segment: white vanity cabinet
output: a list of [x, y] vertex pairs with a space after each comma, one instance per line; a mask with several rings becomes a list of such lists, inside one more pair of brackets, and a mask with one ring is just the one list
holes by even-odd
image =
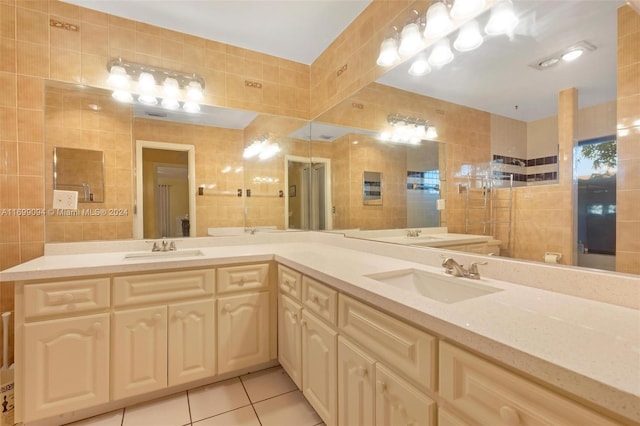
[[289, 268], [279, 265], [278, 280], [279, 293], [278, 344], [279, 351], [278, 356], [280, 363], [303, 393], [306, 398], [327, 425], [338, 425], [337, 390], [337, 331], [336, 327], [337, 305], [337, 292]]
[[440, 394], [457, 411], [481, 424], [502, 425], [506, 426], [517, 425], [595, 425], [602, 426], [618, 424], [587, 409], [580, 405], [466, 351], [446, 342], [440, 342]]
[[270, 290], [269, 263], [224, 267], [217, 269], [218, 303], [217, 315], [218, 347], [218, 373], [224, 373], [264, 363], [275, 357], [275, 330], [271, 330], [273, 324], [271, 311], [272, 301]]
[[70, 411], [103, 403], [109, 401], [109, 372], [110, 322], [108, 313], [110, 289], [108, 276], [52, 282], [39, 282], [28, 285], [16, 282], [16, 329], [22, 332], [16, 332], [16, 360], [25, 360], [16, 364], [16, 392], [17, 408], [21, 403], [25, 421], [56, 415]]
[[[215, 328], [214, 271], [209, 269], [122, 276], [113, 278], [113, 296], [115, 307], [113, 314], [113, 329], [111, 389], [112, 399], [120, 399], [214, 375], [216, 371], [215, 354]], [[175, 300], [195, 298], [193, 301], [173, 302]]]

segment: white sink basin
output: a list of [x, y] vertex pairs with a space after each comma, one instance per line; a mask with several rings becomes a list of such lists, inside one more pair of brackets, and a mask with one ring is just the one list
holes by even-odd
[[153, 251], [145, 252], [134, 252], [125, 254], [125, 259], [143, 259], [166, 258], [183, 257], [202, 256], [203, 254], [201, 250], [197, 249], [187, 249], [185, 250], [163, 251], [151, 252]]
[[433, 273], [421, 270], [413, 269], [398, 270], [367, 275], [364, 276], [402, 290], [425, 297], [449, 304], [501, 291], [502, 289], [492, 287], [471, 279], [459, 277], [455, 277], [441, 273]]

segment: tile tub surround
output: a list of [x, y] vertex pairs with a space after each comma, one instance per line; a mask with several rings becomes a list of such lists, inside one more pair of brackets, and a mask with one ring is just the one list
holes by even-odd
[[[628, 419], [640, 421], [640, 384], [637, 380], [640, 370], [640, 317], [639, 306], [623, 306], [640, 301], [640, 279], [635, 276], [612, 274], [498, 258], [489, 258], [434, 249], [408, 247], [348, 238], [333, 234], [310, 232], [281, 232], [220, 238], [212, 237], [178, 241], [179, 248], [199, 248], [205, 255], [193, 258], [123, 261], [125, 252], [149, 249], [143, 241], [59, 244], [47, 247], [48, 255], [3, 272], [0, 280], [21, 280], [209, 266], [241, 262], [275, 260], [351, 295], [534, 378]], [[412, 267], [439, 273], [442, 254], [451, 255], [464, 265], [473, 260], [488, 260], [489, 264], [480, 268], [484, 282], [505, 291], [448, 305], [390, 288], [363, 275]]]

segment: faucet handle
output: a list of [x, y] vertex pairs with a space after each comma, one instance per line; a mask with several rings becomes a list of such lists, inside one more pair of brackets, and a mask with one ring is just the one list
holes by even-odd
[[169, 250], [172, 251], [176, 251], [177, 249], [176, 245], [174, 241], [171, 241], [169, 246]]
[[487, 260], [482, 262], [472, 262], [470, 265], [468, 270], [470, 279], [471, 278], [478, 279], [480, 278], [479, 270], [478, 269], [478, 265], [486, 265], [488, 264]]

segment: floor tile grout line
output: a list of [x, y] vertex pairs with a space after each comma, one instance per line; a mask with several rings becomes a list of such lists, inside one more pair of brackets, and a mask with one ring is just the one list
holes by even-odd
[[191, 425], [193, 422], [193, 418], [191, 412], [190, 402], [189, 395], [189, 390], [187, 390], [185, 391], [186, 395], [188, 410], [190, 422]]
[[253, 402], [248, 392], [244, 382], [241, 375], [240, 375], [239, 379], [240, 382], [250, 403], [252, 409], [260, 426], [262, 426], [262, 422], [256, 410]]
[[214, 414], [214, 415], [209, 416], [193, 421], [192, 419], [191, 423], [196, 423], [205, 420], [220, 416], [237, 410], [243, 408], [245, 408], [253, 404], [250, 403], [249, 404], [243, 405], [238, 407]]

